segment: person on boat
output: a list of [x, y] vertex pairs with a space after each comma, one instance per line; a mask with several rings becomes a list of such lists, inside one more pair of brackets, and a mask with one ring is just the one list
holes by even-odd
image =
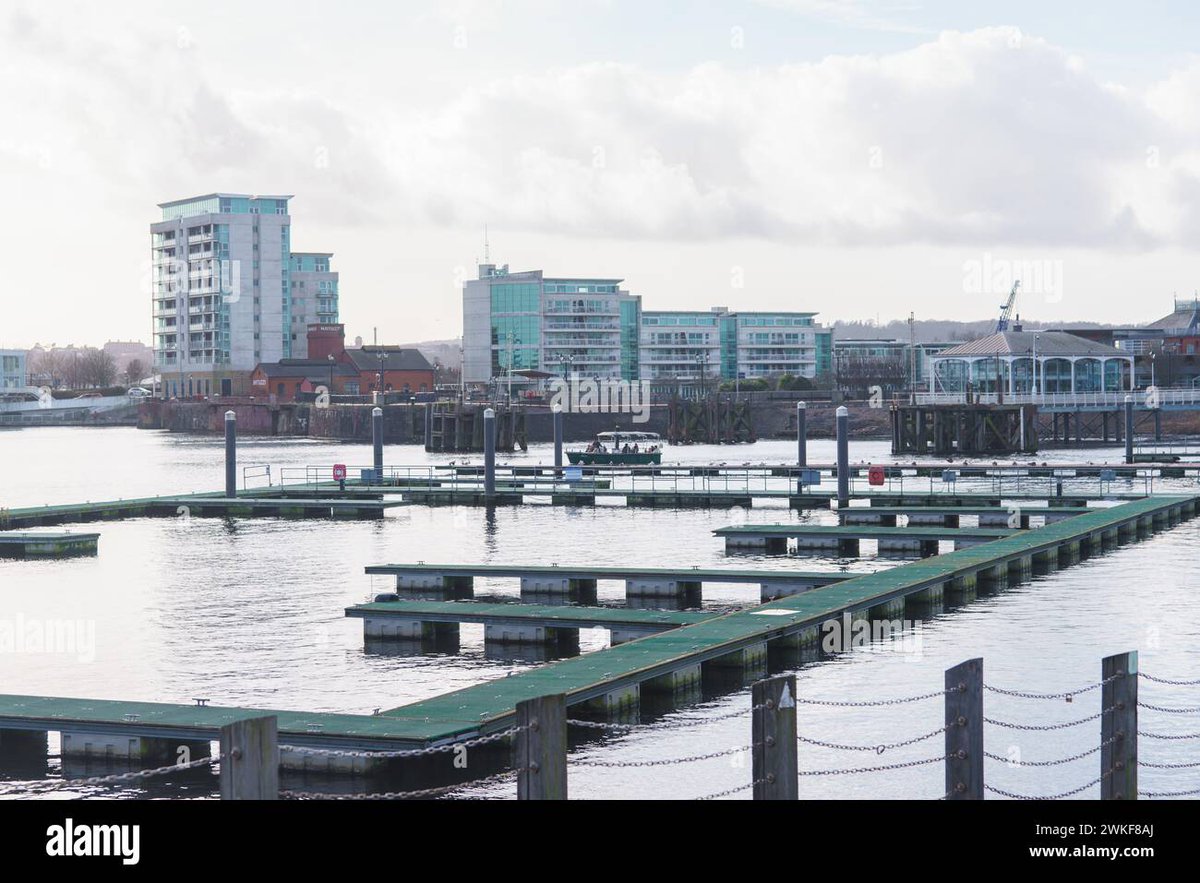
[[628, 443], [626, 443], [623, 448], [622, 451], [623, 454], [629, 454], [632, 452]]
[[639, 445], [635, 442], [631, 451], [635, 454], [639, 453]]

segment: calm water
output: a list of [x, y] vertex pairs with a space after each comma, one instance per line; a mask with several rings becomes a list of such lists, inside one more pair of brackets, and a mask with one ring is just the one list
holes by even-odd
[[[216, 704], [370, 713], [526, 669], [537, 661], [497, 657], [485, 650], [481, 627], [462, 626], [462, 651], [454, 655], [377, 655], [364, 653], [360, 622], [343, 617], [343, 609], [391, 586], [389, 579], [364, 576], [364, 565], [385, 562], [572, 563], [869, 570], [897, 565], [895, 561], [727, 556], [711, 529], [738, 521], [831, 520], [830, 513], [792, 513], [783, 506], [727, 511], [654, 511], [605, 506], [577, 510], [531, 505], [494, 512], [462, 507], [394, 509], [380, 522], [152, 519], [87, 526], [103, 533], [98, 558], [43, 563], [0, 561], [0, 623], [78, 621], [94, 625], [94, 653], [1, 652], [0, 682], [7, 693], [188, 702], [199, 695]], [[802, 697], [854, 700], [910, 696], [940, 689], [945, 667], [982, 655], [989, 684], [1050, 693], [1096, 682], [1102, 655], [1138, 648], [1143, 672], [1172, 679], [1200, 678], [1200, 583], [1194, 572], [1200, 520], [1154, 538], [937, 615], [901, 637], [800, 667], [797, 674]], [[132, 430], [54, 428], [0, 432], [0, 507], [213, 490], [224, 482], [220, 439]], [[686, 764], [643, 768], [601, 768], [577, 762], [653, 760], [713, 752], [750, 743], [750, 717], [714, 719], [750, 705], [746, 688], [665, 714], [630, 733], [583, 745], [572, 754], [571, 789], [575, 798], [700, 796], [749, 782], [749, 756], [738, 754]], [[870, 746], [928, 733], [941, 725], [941, 702], [936, 700], [867, 709], [800, 705], [800, 732], [811, 739]], [[937, 797], [943, 792], [940, 763], [885, 773], [803, 778], [802, 795], [817, 797]], [[1047, 733], [989, 728], [986, 747], [994, 754], [1034, 761], [1066, 757], [1099, 744], [1096, 723]], [[307, 441], [242, 439], [241, 462], [291, 467], [368, 461], [368, 447]], [[1036, 795], [1066, 791], [1097, 777], [1097, 754], [1076, 762], [1038, 770], [989, 762], [988, 781], [999, 788]], [[1049, 723], [1083, 718], [1098, 710], [1099, 692], [1091, 691], [1068, 703], [986, 696], [988, 716], [1011, 721]], [[801, 746], [801, 767], [811, 770], [856, 768], [939, 756], [939, 737], [879, 754]], [[764, 442], [740, 448], [667, 448], [667, 462], [788, 462], [795, 454], [791, 442]], [[1142, 759], [1158, 762], [1200, 761], [1197, 741], [1146, 740], [1141, 743]], [[1143, 790], [1172, 791], [1200, 788], [1200, 770], [1145, 770], [1140, 775]], [[1143, 711], [1141, 728], [1162, 733], [1197, 733], [1200, 716]], [[1198, 707], [1200, 689], [1145, 684], [1142, 697], [1155, 704]], [[724, 586], [706, 593], [705, 606], [729, 609], [757, 601], [756, 587]], [[387, 463], [448, 462], [413, 447], [388, 447]], [[852, 460], [888, 462], [886, 441], [852, 444]], [[1040, 459], [1117, 462], [1121, 451], [1049, 453]], [[517, 599], [516, 581], [477, 582], [476, 594]], [[832, 460], [833, 442], [810, 442], [810, 461]], [[606, 631], [583, 632], [583, 652], [606, 646]], [[551, 450], [540, 445], [512, 462], [551, 462]], [[620, 586], [601, 583], [600, 603], [622, 604]], [[0, 782], [0, 795], [40, 789], [11, 779]], [[511, 785], [462, 791], [511, 796]], [[1192, 479], [1158, 485], [1158, 489], [1195, 489]]]

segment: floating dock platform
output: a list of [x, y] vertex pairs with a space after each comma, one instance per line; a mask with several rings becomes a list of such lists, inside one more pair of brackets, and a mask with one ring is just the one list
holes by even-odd
[[39, 559], [57, 559], [73, 557], [92, 556], [97, 555], [99, 534], [95, 533], [7, 533], [0, 533], [0, 558]]

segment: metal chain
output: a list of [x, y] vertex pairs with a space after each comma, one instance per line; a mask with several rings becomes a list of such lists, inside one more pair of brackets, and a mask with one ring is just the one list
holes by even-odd
[[984, 721], [989, 724], [1010, 729], [1034, 731], [1047, 731], [1064, 729], [1084, 724], [1098, 719], [1111, 710], [1109, 709], [1079, 720], [1054, 724], [1041, 725], [1031, 724], [1019, 724], [985, 717]]
[[462, 788], [487, 784], [507, 778], [515, 773], [519, 773], [523, 769], [513, 769], [482, 778], [450, 785], [418, 790], [393, 792], [374, 792], [347, 794], [339, 794], [323, 792], [280, 791], [280, 797], [287, 799], [350, 800], [398, 800], [440, 796]]
[[1028, 761], [1022, 760], [1014, 763], [1010, 758], [985, 751], [984, 755], [989, 759], [1005, 763], [1007, 765], [1018, 767], [1028, 766], [1033, 767], [1045, 767], [1061, 765], [1081, 759], [1097, 753], [1116, 741], [1115, 736], [1097, 746], [1075, 755], [1057, 760], [1045, 761]]
[[1138, 731], [1138, 736], [1163, 740], [1183, 740], [1200, 739], [1200, 733], [1195, 733], [1174, 735], [1160, 734], [1143, 731]]
[[106, 776], [84, 778], [80, 779], [61, 780], [56, 787], [65, 788], [72, 788], [82, 786], [95, 786], [124, 784], [144, 779], [212, 765], [220, 760], [220, 756], [212, 756], [185, 763], [178, 763], [167, 766]]
[[801, 771], [797, 774], [801, 777], [812, 776], [844, 775], [888, 771], [943, 762], [951, 756], [939, 756], [930, 758], [869, 767], [846, 769]]
[[1174, 708], [1155, 705], [1138, 701], [1138, 707], [1161, 712], [1176, 714], [1195, 714], [1200, 713], [1200, 707], [1178, 707]]
[[468, 740], [443, 744], [429, 748], [391, 751], [360, 751], [312, 747], [290, 746], [280, 746], [280, 750], [284, 750], [304, 754], [337, 757], [380, 759], [415, 758], [450, 753], [464, 749], [476, 747], [500, 741], [525, 730], [527, 726], [511, 728], [492, 734]]
[[1138, 676], [1152, 682], [1169, 685], [1178, 686], [1195, 686], [1200, 685], [1200, 680], [1173, 680], [1154, 677], [1144, 672], [1139, 672]]
[[1167, 792], [1157, 792], [1139, 791], [1139, 797], [1156, 798], [1167, 798], [1182, 797], [1200, 795], [1200, 789], [1190, 789], [1192, 790]]
[[854, 745], [831, 742], [809, 738], [797, 733], [797, 740], [803, 743], [832, 749], [850, 751], [869, 751], [882, 755], [885, 751], [918, 743], [935, 737], [946, 732], [946, 727], [943, 726], [929, 733], [898, 742], [873, 745]]
[[1098, 682], [1073, 691], [1054, 693], [1043, 693], [1012, 690], [993, 686], [985, 683], [984, 689], [995, 693], [1014, 697], [1032, 699], [1070, 699], [1077, 695], [1102, 687], [1124, 676], [1123, 674], [1116, 674]]
[[751, 745], [735, 747], [714, 752], [686, 757], [644, 761], [620, 761], [576, 760], [571, 761], [574, 765], [615, 768], [666, 766], [711, 759], [749, 751], [762, 743], [756, 743]]
[[607, 730], [632, 730], [638, 728], [640, 725], [588, 721], [577, 719], [567, 719], [567, 724], [573, 726], [584, 728]]
[[908, 697], [903, 697], [883, 700], [843, 701], [813, 699], [798, 696], [794, 698], [797, 703], [838, 707], [871, 707], [896, 705], [942, 697], [951, 694], [961, 692], [956, 688]]
[[706, 801], [713, 800], [750, 789], [760, 784], [764, 784], [766, 780], [756, 780], [749, 783], [725, 790], [695, 798], [698, 801]]
[[1112, 775], [1114, 771], [1110, 769], [1095, 779], [1077, 788], [1061, 793], [1050, 795], [1023, 795], [997, 788], [989, 784], [984, 785], [985, 790], [1011, 799], [1024, 800], [1056, 800], [1074, 796], [1093, 787]]
[[1159, 769], [1183, 769], [1200, 767], [1200, 762], [1168, 763], [1159, 763], [1143, 761], [1139, 759], [1139, 766], [1143, 767]]

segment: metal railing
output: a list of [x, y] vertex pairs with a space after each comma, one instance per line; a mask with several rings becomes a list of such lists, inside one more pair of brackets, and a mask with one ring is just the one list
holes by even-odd
[[1145, 407], [1153, 396], [1158, 406], [1169, 405], [1200, 405], [1200, 389], [1186, 388], [1152, 388], [1146, 389], [1099, 392], [1005, 394], [1000, 396], [995, 393], [916, 393], [916, 404], [965, 404], [969, 401], [987, 404], [1034, 405], [1049, 407], [1106, 407], [1118, 409], [1124, 405], [1125, 397], [1131, 395], [1138, 406]]

